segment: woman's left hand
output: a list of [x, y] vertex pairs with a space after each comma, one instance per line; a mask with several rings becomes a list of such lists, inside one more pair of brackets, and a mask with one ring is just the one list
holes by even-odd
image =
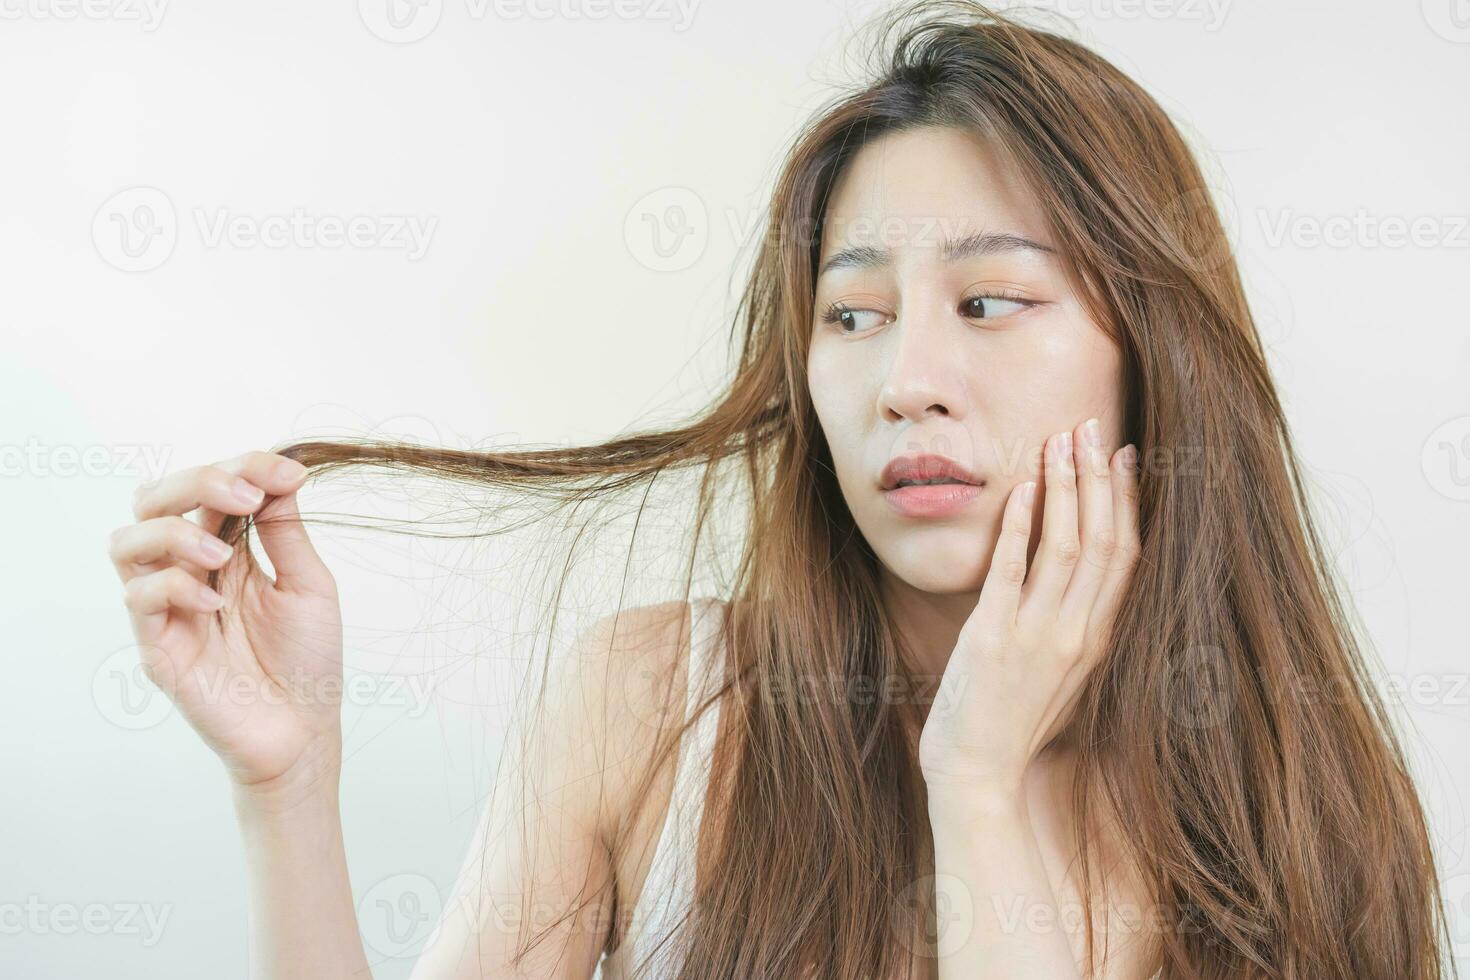
[[1044, 505], [1040, 541], [1027, 574], [1035, 501], [1026, 501], [1026, 483], [1012, 489], [979, 600], [960, 633], [919, 741], [919, 758], [924, 777], [932, 790], [1018, 797], [1031, 762], [1062, 727], [1082, 685], [1108, 646], [1112, 625], [1140, 550], [1136, 453], [1130, 445], [1107, 457], [1094, 420], [1071, 433], [1054, 434], [1044, 447]]

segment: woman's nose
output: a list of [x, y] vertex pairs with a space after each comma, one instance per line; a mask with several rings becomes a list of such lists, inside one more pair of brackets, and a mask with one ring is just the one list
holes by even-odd
[[964, 358], [956, 340], [947, 325], [931, 315], [896, 322], [890, 333], [892, 345], [889, 364], [879, 394], [877, 409], [881, 417], [888, 421], [918, 421], [930, 415], [963, 417], [966, 406]]

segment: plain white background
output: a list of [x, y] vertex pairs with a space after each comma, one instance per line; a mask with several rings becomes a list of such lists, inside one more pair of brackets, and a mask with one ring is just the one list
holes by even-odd
[[[212, 755], [133, 675], [122, 591], [105, 556], [107, 531], [128, 520], [132, 488], [161, 472], [316, 433], [400, 435], [459, 446], [498, 441], [581, 442], [694, 410], [725, 373], [728, 311], [782, 151], [807, 115], [849, 76], [840, 43], [874, 6], [824, 2], [626, 0], [617, 6], [568, 0], [209, 4], [0, 0], [0, 266], [3, 613], [6, 670], [1, 689], [0, 971], [8, 976], [245, 977], [244, 877], [224, 778]], [[1154, 92], [1199, 148], [1236, 242], [1255, 311], [1337, 562], [1380, 655], [1384, 684], [1396, 684], [1447, 881], [1460, 956], [1470, 956], [1470, 867], [1466, 836], [1470, 707], [1464, 616], [1470, 536], [1470, 200], [1465, 189], [1470, 12], [1464, 1], [1072, 0], [1059, 6], [1086, 39]], [[350, 674], [364, 686], [347, 711], [346, 831], [353, 881], [377, 978], [405, 977], [467, 843], [505, 707], [485, 662], [432, 692], [412, 682], [495, 643], [496, 592], [432, 581], [436, 558], [412, 544], [317, 532], [345, 593]]]

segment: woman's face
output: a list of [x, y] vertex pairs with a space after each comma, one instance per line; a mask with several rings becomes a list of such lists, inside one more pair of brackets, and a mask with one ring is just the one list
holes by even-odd
[[[823, 226], [808, 369], [811, 394], [849, 509], [887, 571], [915, 589], [930, 593], [978, 592], [988, 567], [1008, 493], [1017, 484], [1040, 477], [1040, 449], [1047, 438], [1097, 416], [1108, 455], [1121, 443], [1123, 399], [1121, 356], [1115, 344], [1086, 314], [1069, 285], [1034, 198], [978, 137], [954, 128], [927, 127], [881, 137], [858, 152], [838, 181]], [[893, 493], [882, 489], [884, 467], [897, 458], [920, 454], [942, 456], [968, 471], [975, 485]], [[1039, 533], [1045, 482], [1038, 487], [1033, 546]]]

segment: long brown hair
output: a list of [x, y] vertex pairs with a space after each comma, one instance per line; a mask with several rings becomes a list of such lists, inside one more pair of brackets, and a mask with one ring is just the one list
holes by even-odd
[[[1422, 980], [1441, 977], [1443, 918], [1426, 821], [1390, 717], [1375, 690], [1314, 522], [1288, 428], [1219, 216], [1198, 165], [1165, 111], [1140, 87], [1082, 44], [968, 2], [931, 0], [895, 8], [879, 20], [875, 78], [822, 108], [789, 148], [732, 328], [733, 374], [708, 408], [684, 424], [575, 447], [472, 451], [383, 442], [301, 441], [279, 450], [314, 469], [391, 466], [548, 500], [559, 507], [646, 493], [663, 473], [699, 473], [690, 519], [696, 544], [713, 513], [739, 500], [743, 535], [728, 586], [723, 726], [699, 848], [697, 898], [680, 934], [681, 978], [905, 977], [915, 943], [933, 912], [921, 892], [933, 861], [915, 749], [923, 708], [899, 698], [790, 699], [804, 678], [912, 677], [878, 593], [878, 565], [846, 506], [805, 384], [816, 262], [824, 205], [843, 166], [869, 141], [914, 126], [958, 126], [990, 136], [1029, 180], [1091, 317], [1117, 340], [1127, 369], [1125, 439], [1140, 448], [1142, 555], [1108, 652], [1083, 694], [1072, 729], [1080, 757], [1073, 792], [1084, 901], [1091, 895], [1088, 826], [1106, 805], [1129, 830], [1123, 842], [1165, 918], [1157, 934], [1164, 977]], [[233, 518], [221, 534], [234, 542], [249, 528]]]

